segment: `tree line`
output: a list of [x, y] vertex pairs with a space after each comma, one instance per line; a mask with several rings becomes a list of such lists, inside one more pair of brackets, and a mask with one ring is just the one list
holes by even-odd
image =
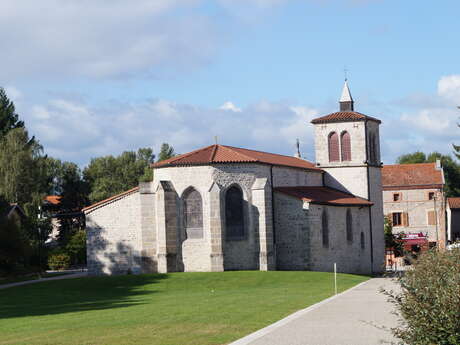
[[[59, 218], [58, 247], [53, 249], [55, 253], [61, 255], [64, 250], [72, 263], [80, 263], [85, 260], [84, 249], [84, 220], [78, 212], [84, 207], [136, 186], [141, 181], [150, 181], [153, 177], [153, 171], [149, 165], [155, 161], [155, 154], [151, 148], [140, 148], [136, 151], [126, 151], [117, 156], [110, 155], [91, 159], [90, 163], [82, 170], [77, 164], [48, 156], [37, 138], [30, 136], [24, 122], [20, 118], [13, 103], [8, 97], [4, 89], [0, 87], [0, 275], [39, 266], [37, 247], [43, 246], [51, 231], [50, 219], [43, 216], [44, 210], [44, 198], [48, 195], [56, 195], [60, 197], [60, 203], [57, 211]], [[9, 220], [5, 215], [11, 204], [17, 204], [25, 211], [25, 218], [19, 223]], [[157, 161], [166, 159], [175, 155], [173, 147], [164, 142], [158, 155]]]

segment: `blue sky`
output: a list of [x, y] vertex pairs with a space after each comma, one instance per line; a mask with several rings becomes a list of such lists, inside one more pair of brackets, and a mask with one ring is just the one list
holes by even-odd
[[40, 2], [7, 0], [0, 3], [0, 38], [7, 53], [0, 56], [0, 79], [31, 132], [37, 136], [49, 154], [84, 166], [93, 157], [149, 146], [156, 151], [162, 142], [169, 142], [181, 153], [212, 143], [216, 134], [220, 143], [286, 154], [293, 154], [295, 139], [299, 137], [305, 157], [314, 161], [311, 118], [336, 110], [346, 66], [351, 90], [357, 110], [382, 120], [381, 138], [384, 163], [392, 163], [398, 155], [416, 150], [450, 152], [460, 130], [456, 125], [460, 112], [455, 105], [460, 105], [459, 24], [460, 3], [456, 1], [316, 0], [293, 1], [285, 0], [198, 0], [78, 1], [45, 0]]

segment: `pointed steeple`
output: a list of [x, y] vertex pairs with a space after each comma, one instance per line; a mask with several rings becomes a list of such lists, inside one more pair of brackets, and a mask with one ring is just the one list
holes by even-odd
[[340, 111], [354, 111], [354, 102], [349, 89], [347, 79], [345, 79], [345, 80], [340, 100], [339, 102], [340, 106]]

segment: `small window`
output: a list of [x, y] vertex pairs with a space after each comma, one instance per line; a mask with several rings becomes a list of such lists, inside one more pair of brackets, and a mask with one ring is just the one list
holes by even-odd
[[365, 248], [365, 241], [364, 234], [362, 231], [360, 234], [360, 246], [363, 251]]
[[352, 219], [352, 215], [350, 209], [347, 209], [346, 218], [346, 234], [347, 242], [351, 244], [353, 241], [353, 231], [352, 224], [353, 220]]
[[434, 210], [430, 210], [432, 211], [428, 211], [427, 217], [427, 221], [428, 225], [436, 225], [436, 215]]
[[322, 244], [324, 248], [328, 248], [329, 246], [329, 234], [328, 221], [328, 217], [326, 211], [324, 210], [322, 214]]
[[430, 200], [434, 200], [435, 196], [435, 193], [433, 192], [429, 192], [428, 195], [428, 199]]
[[397, 212], [392, 214], [392, 225], [395, 226], [401, 226], [402, 224], [402, 214], [401, 212]]
[[394, 193], [393, 196], [393, 201], [398, 202], [396, 201], [400, 201], [400, 194], [398, 193]]

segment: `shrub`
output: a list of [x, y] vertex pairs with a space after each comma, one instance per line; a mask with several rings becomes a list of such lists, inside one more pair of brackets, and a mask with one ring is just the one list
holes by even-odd
[[70, 257], [68, 254], [64, 253], [54, 253], [49, 256], [48, 261], [48, 266], [53, 270], [64, 270], [69, 268], [70, 264]]
[[460, 248], [449, 251], [440, 252], [434, 249], [421, 255], [413, 264], [412, 269], [406, 272], [399, 280], [401, 291], [397, 293], [393, 291], [384, 292], [390, 297], [390, 301], [395, 304], [397, 313], [402, 317], [402, 322], [398, 327], [393, 329], [393, 333], [407, 345], [460, 345]]
[[86, 264], [86, 233], [84, 230], [80, 230], [73, 234], [65, 248], [65, 252], [70, 255], [71, 260], [72, 264]]

